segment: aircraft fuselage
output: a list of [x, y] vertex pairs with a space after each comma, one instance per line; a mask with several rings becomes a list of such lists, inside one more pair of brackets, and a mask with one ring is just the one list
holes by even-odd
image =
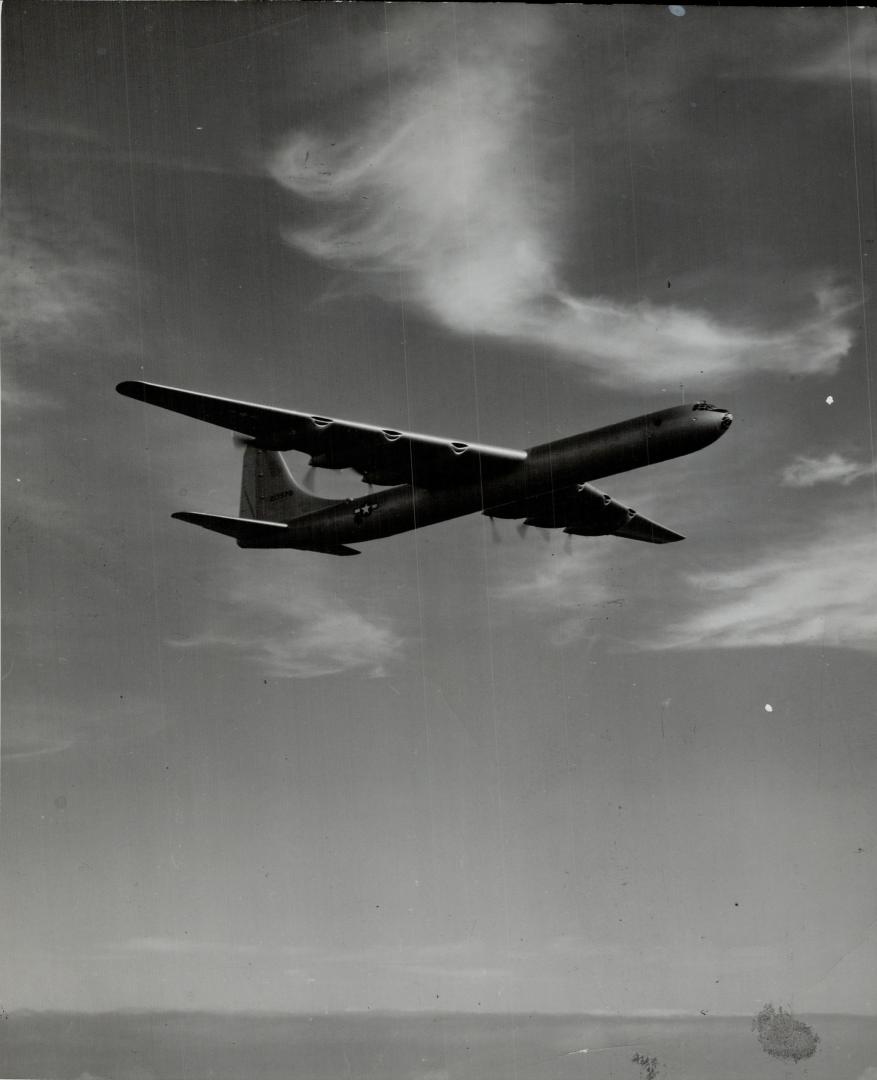
[[416, 474], [413, 482], [354, 498], [346, 499], [289, 521], [287, 532], [267, 546], [309, 548], [322, 548], [328, 543], [341, 545], [377, 539], [476, 512], [496, 510], [499, 517], [505, 505], [691, 453], [716, 441], [732, 422], [728, 411], [699, 403], [673, 407], [530, 448], [524, 460], [494, 465], [476, 481], [447, 487], [418, 484]]

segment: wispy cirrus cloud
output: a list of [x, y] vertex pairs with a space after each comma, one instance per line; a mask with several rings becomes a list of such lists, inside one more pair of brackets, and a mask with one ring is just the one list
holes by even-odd
[[[167, 718], [161, 710], [134, 694], [128, 693], [124, 698], [108, 692], [98, 693], [89, 703], [76, 705], [28, 685], [25, 700], [13, 691], [5, 693], [2, 755], [5, 762], [10, 763], [55, 755], [71, 749], [98, 743], [103, 747], [152, 736], [166, 726]], [[55, 659], [50, 643], [45, 651]], [[12, 665], [6, 674], [11, 676], [16, 670]]]
[[817, 52], [790, 70], [789, 75], [793, 78], [824, 82], [877, 81], [877, 22], [873, 9], [851, 8], [846, 11], [847, 28], [845, 33], [832, 42], [829, 47]]
[[502, 569], [504, 580], [493, 591], [499, 601], [516, 612], [525, 612], [537, 617], [547, 617], [551, 624], [546, 633], [553, 644], [562, 646], [579, 639], [587, 633], [595, 609], [612, 602], [615, 592], [610, 581], [609, 568], [612, 544], [619, 541], [613, 538], [589, 538], [583, 543], [578, 543], [574, 552], [563, 552], [555, 541], [538, 555], [529, 544], [525, 549], [526, 564], [510, 572], [508, 566]]
[[309, 964], [311, 970], [352, 967], [381, 968], [430, 979], [471, 980], [471, 981], [515, 978], [514, 964], [518, 958], [503, 950], [491, 950], [479, 939], [421, 945], [402, 945], [391, 947], [372, 947], [346, 952], [323, 952], [294, 949], [286, 950]]
[[230, 649], [250, 658], [267, 675], [278, 678], [310, 678], [358, 670], [374, 677], [384, 674], [385, 666], [401, 653], [403, 642], [393, 629], [389, 619], [377, 614], [366, 616], [323, 583], [319, 571], [309, 579], [287, 583], [275, 581], [270, 574], [257, 575], [240, 572], [213, 619], [213, 627], [187, 638], [170, 641], [173, 647], [184, 649], [206, 647]]
[[875, 463], [865, 463], [852, 460], [839, 453], [834, 452], [820, 458], [800, 454], [782, 471], [781, 480], [782, 484], [789, 487], [806, 488], [825, 483], [836, 483], [847, 486], [857, 480], [874, 474], [877, 469]]
[[[512, 572], [503, 568], [504, 581], [493, 593], [504, 607], [529, 613], [543, 623], [548, 641], [559, 647], [606, 634], [605, 616], [617, 602], [618, 618], [611, 629], [620, 647], [638, 651], [809, 645], [877, 651], [877, 577], [873, 570], [877, 539], [877, 520], [863, 510], [845, 511], [804, 540], [785, 540], [743, 565], [713, 572], [683, 573], [678, 568], [656, 580], [652, 569], [631, 601], [630, 575], [637, 573], [636, 551], [614, 537], [590, 539], [565, 556], [554, 546]], [[666, 606], [657, 612], [653, 605], [656, 587], [684, 614], [668, 620]], [[624, 600], [636, 603], [637, 617], [632, 623], [625, 618]], [[648, 552], [653, 560], [661, 558], [661, 551]]]
[[142, 936], [109, 945], [109, 952], [125, 955], [188, 956], [200, 955], [206, 956], [257, 955], [266, 950], [259, 946], [217, 941], [208, 941], [193, 939], [187, 937], [177, 938], [166, 936]]
[[[289, 134], [266, 164], [271, 177], [298, 197], [328, 207], [324, 224], [289, 230], [288, 243], [318, 259], [361, 274], [380, 292], [396, 297], [402, 281], [407, 295], [441, 324], [461, 334], [495, 337], [543, 348], [584, 367], [606, 384], [657, 383], [701, 373], [715, 381], [745, 371], [834, 372], [854, 340], [847, 320], [852, 300], [829, 277], [811, 279], [812, 306], [809, 314], [778, 328], [759, 325], [758, 318], [732, 325], [702, 311], [661, 303], [626, 303], [603, 296], [578, 296], [564, 283], [565, 236], [570, 218], [588, 214], [587, 203], [573, 207], [559, 180], [557, 135], [536, 114], [549, 92], [553, 65], [563, 45], [539, 15], [519, 12], [473, 44], [457, 43], [445, 62], [418, 48], [416, 31], [397, 56], [382, 38], [379, 47], [389, 70], [389, 103], [386, 81], [366, 117], [349, 136], [300, 131]], [[411, 53], [424, 61], [417, 68]]]
[[697, 606], [686, 616], [646, 642], [648, 648], [736, 648], [793, 645], [815, 645], [877, 652], [877, 576], [874, 572], [874, 558], [877, 547], [877, 527], [874, 516], [860, 513], [844, 515], [818, 536], [802, 541], [787, 540], [782, 546], [738, 568], [718, 572], [689, 574], [685, 581], [698, 597]]
[[51, 739], [40, 735], [30, 736], [26, 734], [20, 735], [13, 734], [12, 736], [3, 736], [2, 755], [4, 762], [8, 762], [40, 758], [62, 752], [73, 746], [75, 740], [71, 737]]
[[95, 223], [80, 219], [75, 223], [66, 220], [57, 212], [48, 212], [38, 219], [18, 206], [14, 198], [8, 199], [0, 226], [0, 331], [5, 347], [15, 350], [24, 346], [31, 351], [47, 345], [60, 344], [87, 333], [90, 346], [112, 337], [116, 349], [122, 347], [118, 317], [119, 300], [127, 288], [128, 280], [123, 261], [113, 239]]
[[507, 978], [514, 974], [509, 966], [497, 964], [495, 956], [487, 951], [482, 942], [474, 941], [421, 946], [371, 947], [359, 950], [341, 951], [314, 947], [198, 939], [185, 934], [180, 936], [162, 935], [146, 935], [110, 943], [104, 947], [110, 956], [147, 956], [176, 958], [232, 959], [236, 957], [270, 956], [287, 962], [293, 957], [300, 965], [287, 973], [299, 975], [337, 975], [338, 971], [361, 967], [369, 968], [402, 969], [409, 974], [422, 977], [472, 980]]

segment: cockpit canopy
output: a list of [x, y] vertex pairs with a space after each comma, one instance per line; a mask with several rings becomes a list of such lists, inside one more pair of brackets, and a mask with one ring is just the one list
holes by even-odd
[[712, 404], [705, 401], [700, 401], [692, 405], [692, 411], [697, 411], [706, 410], [717, 411], [717, 407]]

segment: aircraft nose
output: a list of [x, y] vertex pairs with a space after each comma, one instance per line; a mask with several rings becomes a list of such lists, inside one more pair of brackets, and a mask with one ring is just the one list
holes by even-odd
[[720, 422], [720, 428], [723, 433], [730, 427], [733, 421], [733, 415], [729, 411], [725, 411], [724, 415]]

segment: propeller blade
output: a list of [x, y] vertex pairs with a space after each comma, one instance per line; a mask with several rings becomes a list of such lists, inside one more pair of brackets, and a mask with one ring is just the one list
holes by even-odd
[[520, 538], [524, 538], [529, 528], [528, 524], [525, 521], [516, 526], [516, 530]]
[[313, 492], [314, 488], [314, 480], [316, 469], [314, 466], [309, 466], [303, 477], [303, 485], [309, 492]]
[[568, 555], [572, 554], [572, 538], [571, 534], [567, 532], [565, 536], [564, 547], [564, 553]]
[[547, 528], [542, 528], [539, 530], [543, 540], [547, 543], [551, 537], [550, 530]]
[[490, 517], [492, 541], [495, 543], [502, 543], [502, 538], [497, 526], [494, 518]]
[[232, 437], [235, 445], [239, 447], [246, 447], [255, 441], [250, 437], [234, 431]]

